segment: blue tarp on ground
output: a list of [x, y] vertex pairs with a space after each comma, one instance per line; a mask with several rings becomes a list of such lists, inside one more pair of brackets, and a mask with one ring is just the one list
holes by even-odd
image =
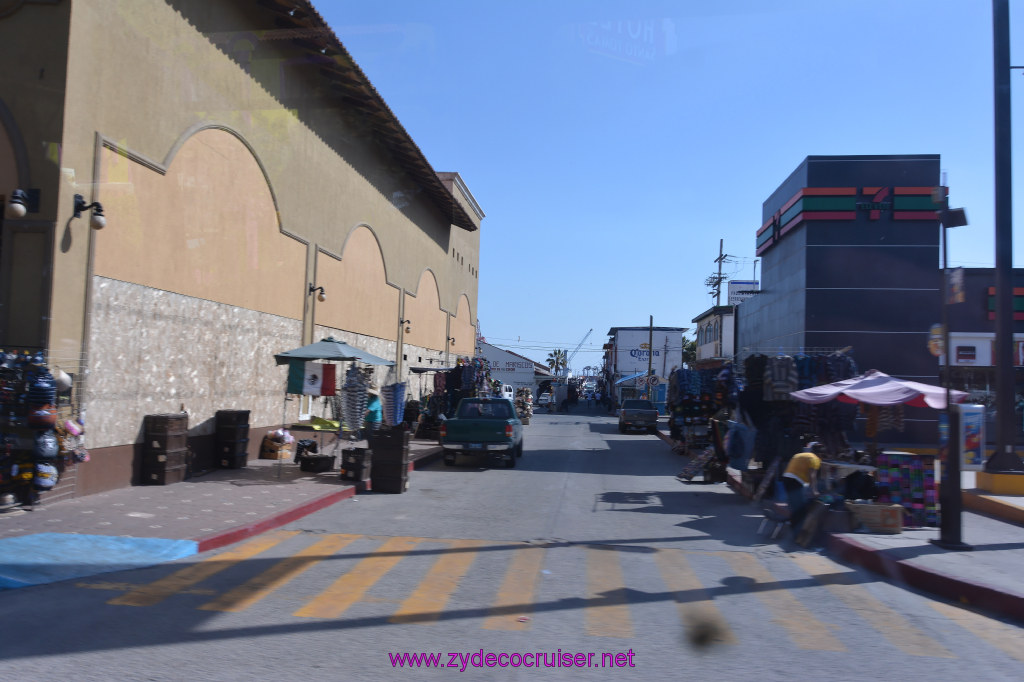
[[109, 572], [141, 568], [197, 554], [198, 542], [191, 540], [180, 540], [52, 533], [42, 533], [10, 538], [0, 539], [0, 589], [9, 589], [55, 582]]

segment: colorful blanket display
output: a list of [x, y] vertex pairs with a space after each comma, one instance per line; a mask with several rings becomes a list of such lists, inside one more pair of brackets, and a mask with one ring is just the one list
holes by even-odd
[[877, 502], [899, 504], [904, 507], [904, 525], [910, 527], [938, 526], [937, 494], [935, 476], [934, 456], [909, 453], [883, 452], [878, 454], [876, 462], [876, 472]]

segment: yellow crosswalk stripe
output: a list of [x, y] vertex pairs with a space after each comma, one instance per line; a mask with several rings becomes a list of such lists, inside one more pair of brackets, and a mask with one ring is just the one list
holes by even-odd
[[336, 618], [361, 599], [364, 594], [382, 577], [403, 559], [419, 540], [416, 538], [402, 537], [391, 538], [315, 597], [305, 606], [292, 614], [299, 617]]
[[1024, 648], [1021, 644], [1022, 640], [1021, 629], [984, 616], [964, 608], [940, 602], [932, 601], [931, 607], [957, 625], [967, 630], [977, 637], [1017, 660], [1024, 662]]
[[297, 534], [301, 531], [277, 531], [255, 539], [236, 548], [213, 556], [149, 584], [140, 586], [136, 589], [108, 601], [107, 604], [133, 606], [151, 606], [159, 603], [168, 597], [182, 592], [214, 575], [263, 552]]
[[738, 574], [752, 578], [756, 581], [751, 589], [763, 604], [771, 610], [774, 615], [774, 621], [785, 629], [791, 640], [801, 649], [835, 651], [846, 651], [846, 647], [830, 633], [827, 625], [816, 618], [795, 596], [785, 589], [773, 589], [771, 584], [777, 582], [776, 578], [751, 554], [743, 552], [723, 552], [719, 554], [724, 556]]
[[414, 591], [400, 606], [389, 622], [398, 623], [432, 624], [438, 620], [442, 611], [461, 580], [476, 558], [477, 553], [471, 549], [479, 548], [483, 543], [479, 541], [469, 540], [448, 540], [450, 550], [440, 556]]
[[725, 620], [697, 577], [682, 551], [659, 549], [654, 555], [655, 562], [668, 589], [676, 593], [676, 601], [680, 617], [690, 630], [708, 624], [715, 625], [711, 639], [714, 643], [737, 644], [736, 634], [725, 624]]
[[483, 623], [482, 628], [492, 630], [522, 631], [530, 629], [531, 621], [518, 618], [529, 618], [536, 595], [538, 579], [541, 573], [545, 551], [542, 546], [528, 545], [513, 551], [512, 557], [487, 619]]
[[947, 658], [956, 658], [950, 651], [914, 626], [905, 618], [890, 608], [856, 583], [858, 579], [857, 573], [850, 571], [822, 557], [815, 555], [793, 555], [792, 560], [823, 585], [849, 608], [854, 611], [880, 633], [894, 646], [909, 655]]
[[598, 605], [590, 606], [584, 610], [585, 632], [589, 635], [596, 636], [629, 638], [633, 637], [632, 619], [627, 600], [622, 571], [618, 551], [610, 547], [588, 546], [586, 550], [586, 566], [587, 600], [602, 602]]
[[361, 536], [339, 534], [325, 537], [316, 543], [277, 563], [267, 570], [226, 593], [214, 600], [200, 606], [200, 610], [235, 612], [244, 610], [262, 599], [278, 588], [299, 575], [317, 563], [331, 556], [339, 550]]

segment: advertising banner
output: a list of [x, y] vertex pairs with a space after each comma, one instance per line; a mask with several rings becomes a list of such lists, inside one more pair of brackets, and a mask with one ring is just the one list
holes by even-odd
[[653, 330], [653, 352], [649, 343], [651, 334], [647, 329], [639, 330], [619, 330], [616, 339], [616, 349], [615, 366], [618, 373], [623, 376], [642, 372], [646, 373], [650, 364], [655, 374], [663, 377], [668, 375], [671, 369], [682, 365], [682, 333], [678, 331], [670, 332]]
[[985, 405], [969, 404], [957, 404], [960, 415], [960, 436], [961, 470], [968, 471], [978, 471], [983, 470], [986, 459], [985, 448]]

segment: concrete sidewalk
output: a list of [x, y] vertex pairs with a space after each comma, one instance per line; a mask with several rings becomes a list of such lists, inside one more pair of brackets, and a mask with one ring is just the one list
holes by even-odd
[[[939, 528], [906, 529], [900, 534], [838, 533], [827, 535], [825, 548], [833, 557], [855, 564], [912, 587], [1024, 623], [1024, 580], [1020, 575], [1020, 567], [1024, 565], [1024, 496], [992, 495], [974, 488], [974, 473], [965, 472], [962, 481], [963, 492], [962, 541], [972, 547], [973, 551], [951, 551], [940, 548], [931, 541], [940, 537]], [[735, 476], [729, 482], [730, 488], [750, 498], [752, 493]], [[667, 434], [658, 433], [662, 440], [672, 446]]]
[[[366, 490], [340, 478], [337, 461], [332, 472], [306, 473], [292, 460], [250, 459], [245, 468], [216, 470], [168, 486], [133, 486], [47, 505], [44, 493], [42, 504], [31, 510], [15, 509], [0, 514], [0, 589], [55, 581], [144, 566], [222, 547], [286, 524]], [[411, 469], [420, 468], [440, 459], [440, 449], [435, 441], [411, 441], [410, 448]]]

